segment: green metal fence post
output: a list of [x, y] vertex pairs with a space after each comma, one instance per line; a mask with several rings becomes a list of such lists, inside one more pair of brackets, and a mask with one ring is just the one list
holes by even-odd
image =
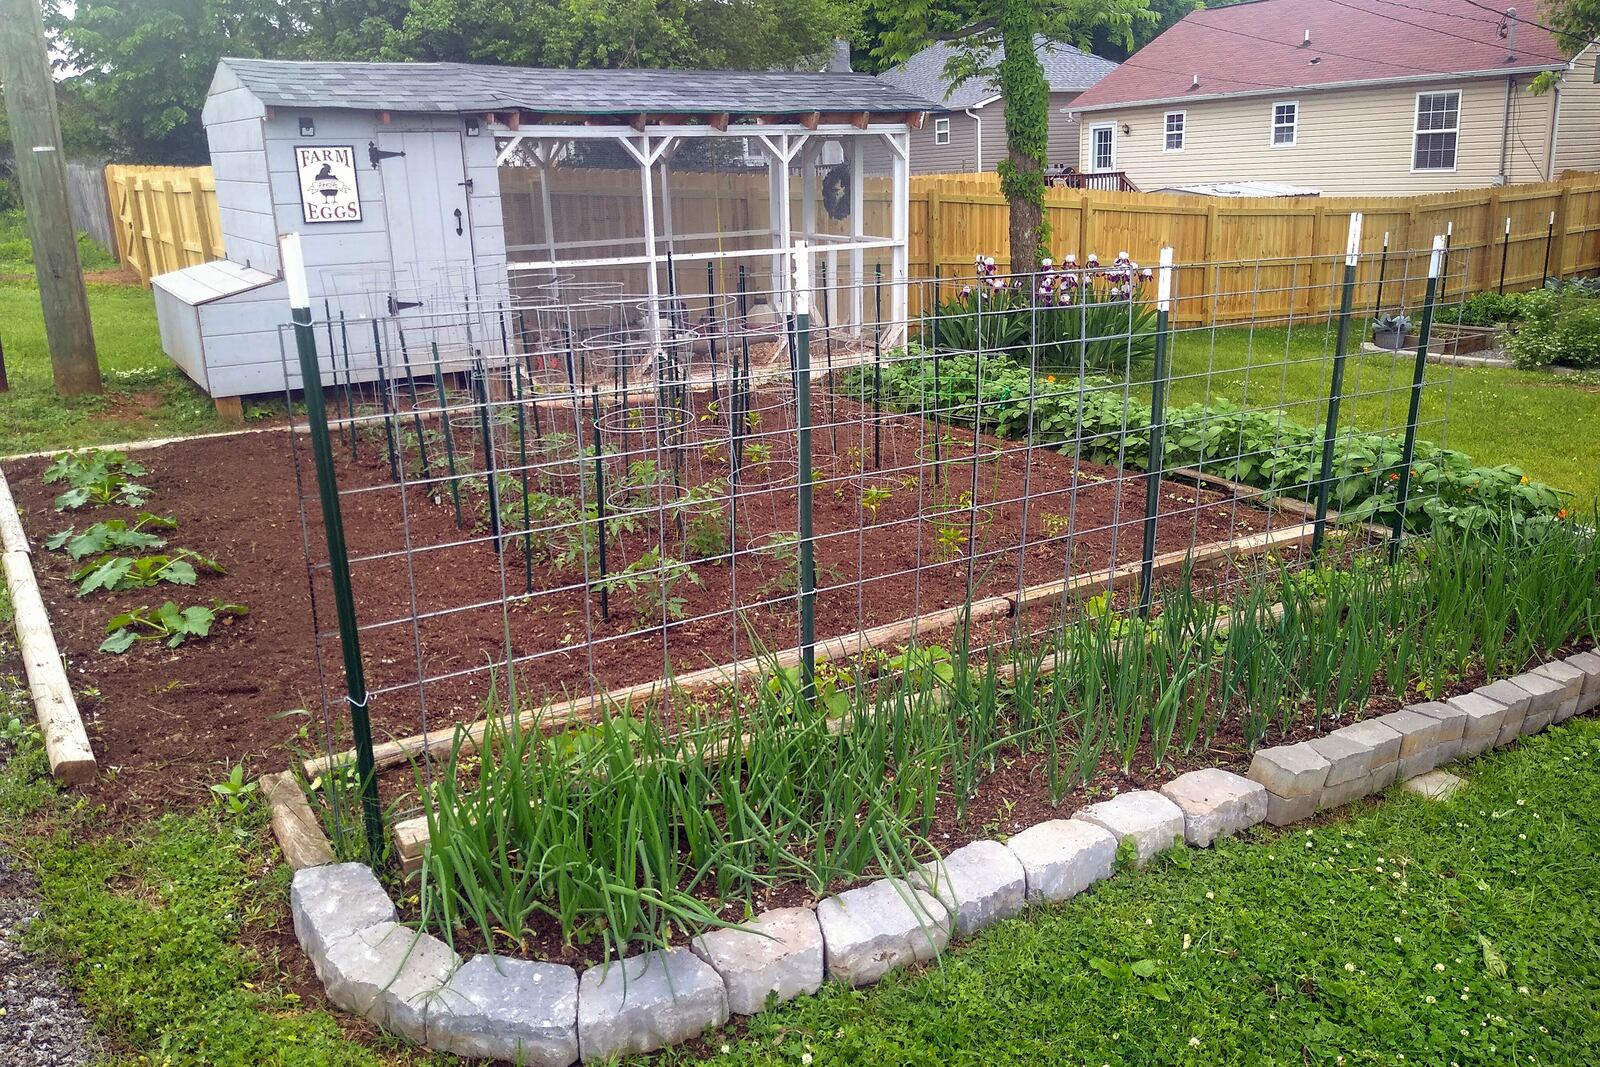
[[797, 412], [797, 443], [799, 458], [798, 508], [801, 672], [801, 693], [808, 703], [814, 696], [815, 662], [815, 623], [814, 614], [815, 584], [810, 393], [810, 363], [809, 254], [805, 241], [797, 241], [794, 250], [794, 307], [796, 312], [794, 357]]
[[1165, 247], [1160, 250], [1151, 407], [1150, 448], [1146, 477], [1146, 496], [1143, 529], [1139, 611], [1141, 617], [1148, 617], [1153, 601], [1153, 568], [1155, 556], [1161, 475], [1164, 464], [1165, 405], [1168, 388], [1168, 337], [1172, 294], [1173, 248]]
[[335, 599], [360, 784], [362, 816], [370, 858], [376, 864], [384, 849], [382, 815], [378, 794], [366, 687], [351, 579], [314, 330], [311, 307], [298, 235], [292, 234], [282, 238], [282, 264], [288, 289], [328, 553], [329, 571]]
[[1390, 562], [1397, 561], [1405, 524], [1411, 476], [1430, 335], [1444, 253], [1444, 238], [1441, 234], [1434, 239], [1422, 310], [1401, 461], [1398, 473], [1397, 497], [1390, 547]]
[[1362, 228], [1362, 214], [1351, 213], [1345, 263], [1334, 360], [1319, 472], [1312, 542], [1313, 555], [1321, 550], [1324, 538], [1332, 479], [1332, 470], [1347, 353]]

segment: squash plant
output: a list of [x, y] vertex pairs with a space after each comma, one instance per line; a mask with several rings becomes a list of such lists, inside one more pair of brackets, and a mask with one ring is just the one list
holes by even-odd
[[64, 551], [75, 561], [121, 549], [152, 549], [165, 547], [166, 539], [148, 530], [174, 530], [178, 525], [175, 519], [142, 512], [131, 527], [126, 520], [116, 519], [96, 522], [79, 534], [74, 525], [56, 532], [44, 541], [45, 548], [52, 551]]
[[115, 592], [151, 587], [162, 582], [192, 587], [197, 582], [197, 568], [216, 574], [226, 573], [216, 561], [187, 549], [180, 549], [171, 554], [148, 555], [136, 558], [112, 555], [103, 557], [73, 573], [73, 580], [79, 584], [78, 597], [100, 590]]
[[181, 608], [170, 600], [153, 610], [146, 605], [115, 616], [107, 623], [108, 636], [99, 647], [100, 651], [121, 655], [139, 641], [162, 641], [169, 647], [177, 647], [187, 641], [207, 639], [219, 618], [226, 623], [249, 612], [245, 605], [214, 600], [209, 606], [195, 605]]

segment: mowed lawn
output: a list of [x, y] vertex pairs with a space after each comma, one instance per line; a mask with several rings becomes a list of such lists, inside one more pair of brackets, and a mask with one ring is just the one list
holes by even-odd
[[[1206, 851], [1181, 850], [1140, 872], [1124, 873], [1061, 906], [1037, 909], [992, 928], [933, 967], [892, 975], [874, 990], [855, 991], [836, 986], [754, 1018], [741, 1036], [711, 1038], [711, 1064], [1032, 1067], [1045, 1064], [1099, 1067], [1411, 1065], [1590, 1065], [1600, 1062], [1600, 911], [1594, 900], [1600, 839], [1600, 722], [1575, 718], [1569, 724], [1453, 770], [1468, 778], [1468, 788], [1443, 805], [1395, 791], [1382, 803], [1308, 829], [1264, 830]], [[675, 1052], [660, 1058], [675, 1065], [699, 1062], [695, 1052]]]
[[[1529, 476], [1571, 493], [1579, 514], [1591, 507], [1600, 489], [1600, 386], [1592, 375], [1574, 380], [1548, 372], [1430, 365], [1426, 368], [1418, 435], [1466, 453], [1481, 465], [1512, 464], [1523, 468]], [[1179, 333], [1173, 346], [1173, 404], [1225, 399], [1250, 408], [1282, 408], [1289, 419], [1317, 427], [1324, 423], [1331, 380], [1333, 343], [1330, 328], [1311, 324], [1293, 329], [1221, 329]], [[1356, 352], [1347, 359], [1340, 426], [1398, 433], [1404, 430], [1415, 354], [1380, 355]], [[1353, 328], [1352, 349], [1356, 347], [1363, 322]]]

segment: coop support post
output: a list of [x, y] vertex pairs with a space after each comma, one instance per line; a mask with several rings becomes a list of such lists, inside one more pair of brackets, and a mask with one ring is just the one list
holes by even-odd
[[910, 133], [884, 134], [893, 154], [893, 170], [891, 207], [892, 215], [891, 269], [892, 273], [891, 313], [895, 323], [895, 333], [891, 338], [891, 344], [908, 339], [908, 263], [910, 164]]
[[330, 578], [334, 593], [361, 793], [362, 818], [370, 857], [374, 864], [383, 853], [384, 836], [375, 770], [368, 702], [352, 586], [313, 325], [311, 305], [298, 233], [281, 237], [281, 261], [288, 290], [327, 547]]
[[847, 137], [850, 168], [850, 195], [851, 241], [853, 246], [850, 252], [851, 276], [851, 320], [858, 337], [864, 324], [864, 296], [862, 289], [865, 283], [864, 265], [864, 250], [859, 247], [865, 233], [864, 209], [865, 205], [862, 142], [861, 135]]
[[1320, 551], [1324, 539], [1331, 490], [1333, 461], [1342, 393], [1361, 235], [1362, 214], [1351, 213], [1343, 279], [1333, 367], [1319, 470], [1312, 547], [1313, 554]]
[[1390, 546], [1390, 562], [1397, 561], [1401, 541], [1404, 533], [1417, 431], [1431, 328], [1445, 247], [1443, 236], [1436, 236], [1433, 243], [1420, 323], [1401, 460], [1398, 475], [1397, 494]]
[[1139, 614], [1148, 618], [1153, 602], [1153, 584], [1161, 474], [1164, 464], [1165, 404], [1168, 387], [1168, 334], [1171, 310], [1174, 250], [1170, 246], [1160, 249], [1152, 382], [1149, 458], [1146, 477], [1146, 492], [1139, 591]]
[[801, 663], [801, 694], [808, 703], [814, 698], [815, 656], [815, 621], [814, 617], [815, 577], [812, 510], [813, 504], [810, 393], [810, 310], [809, 306], [810, 274], [809, 252], [805, 241], [796, 241], [793, 252], [793, 286], [796, 332], [797, 444], [799, 461], [798, 484], [799, 584], [800, 597], [799, 612]]

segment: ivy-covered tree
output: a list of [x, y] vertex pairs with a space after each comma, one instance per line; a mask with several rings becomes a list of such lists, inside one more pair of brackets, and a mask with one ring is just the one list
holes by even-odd
[[1009, 204], [1009, 255], [1013, 272], [1034, 271], [1050, 237], [1043, 210], [1048, 141], [1049, 89], [1033, 46], [1036, 35], [1090, 49], [1097, 35], [1133, 47], [1135, 29], [1156, 21], [1144, 0], [870, 0], [866, 4], [868, 25], [882, 30], [873, 56], [883, 65], [899, 62], [935, 41], [950, 41], [956, 48], [945, 73], [952, 85], [977, 77], [994, 76], [1004, 99], [1009, 154], [998, 164], [1002, 190]]

